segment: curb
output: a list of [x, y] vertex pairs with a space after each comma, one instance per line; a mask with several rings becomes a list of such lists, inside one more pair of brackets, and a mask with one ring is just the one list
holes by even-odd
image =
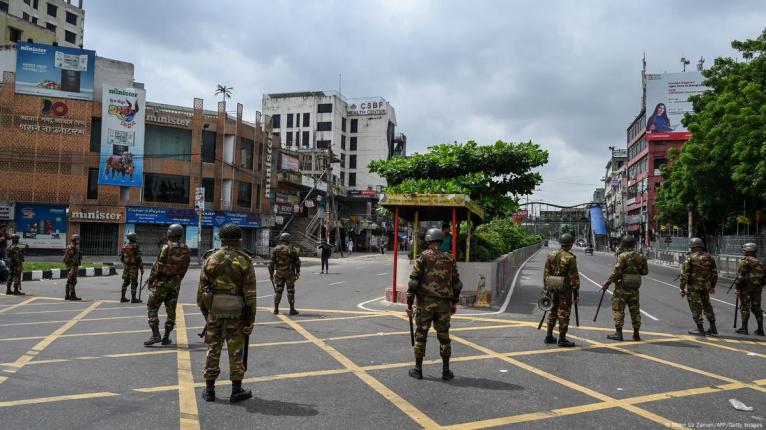
[[[31, 281], [45, 279], [63, 279], [67, 277], [67, 271], [64, 269], [51, 269], [49, 270], [44, 270], [26, 271], [22, 273], [22, 281]], [[80, 268], [78, 272], [78, 277], [112, 276], [118, 274], [114, 266], [106, 266], [105, 267], [95, 268]]]

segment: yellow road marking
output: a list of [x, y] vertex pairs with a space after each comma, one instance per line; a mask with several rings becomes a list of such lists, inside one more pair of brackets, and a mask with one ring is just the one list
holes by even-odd
[[[300, 308], [300, 311], [305, 312], [330, 313], [338, 314], [359, 315], [384, 315], [390, 313], [387, 311], [364, 311], [342, 310], [322, 309], [304, 308]], [[273, 308], [262, 307], [258, 307], [258, 310], [261, 310], [269, 312], [273, 310]]]
[[4, 401], [0, 402], [0, 408], [18, 406], [29, 405], [62, 401], [73, 400], [79, 400], [99, 398], [119, 396], [119, 394], [108, 392], [95, 392], [93, 393], [78, 394], [48, 397], [38, 398], [8, 401]]
[[[103, 302], [99, 301], [96, 301], [69, 321], [50, 334], [43, 339], [13, 363], [7, 366], [12, 369], [5, 369], [14, 372], [23, 367], [53, 342], [64, 334], [68, 330], [76, 324], [83, 318], [98, 307]], [[0, 384], [1, 384], [9, 378], [5, 376], [0, 376]]]
[[748, 356], [753, 356], [761, 358], [766, 358], [766, 355], [746, 350], [730, 347], [725, 345], [721, 345], [713, 342], [703, 341], [689, 337], [686, 339], [691, 342], [715, 347], [721, 349], [743, 353], [750, 355]]
[[[27, 315], [44, 314], [55, 313], [76, 312], [80, 311], [85, 308], [79, 308], [75, 309], [54, 310], [36, 311], [30, 311], [9, 313], [8, 315]], [[138, 308], [120, 307], [109, 307], [99, 309], [99, 311], [115, 310], [128, 309], [136, 309]], [[100, 303], [104, 303], [107, 301], [99, 300]], [[0, 313], [8, 309], [8, 308], [1, 310], [0, 309]], [[29, 299], [34, 300], [35, 298]]]
[[347, 357], [325, 342], [319, 339], [305, 329], [296, 322], [282, 315], [277, 316], [287, 323], [290, 327], [320, 348], [331, 356], [343, 366], [353, 372], [356, 376], [389, 401], [417, 423], [425, 428], [440, 428], [438, 424], [420, 410], [376, 379]]
[[177, 356], [179, 396], [179, 410], [180, 426], [181, 430], [192, 430], [200, 428], [198, 410], [195, 392], [191, 359], [184, 312], [183, 307], [177, 307], [177, 317], [176, 321], [177, 325]]
[[6, 308], [0, 309], [0, 314], [7, 312], [10, 310], [26, 305], [38, 299], [35, 297], [33, 297], [16, 304], [10, 305]]

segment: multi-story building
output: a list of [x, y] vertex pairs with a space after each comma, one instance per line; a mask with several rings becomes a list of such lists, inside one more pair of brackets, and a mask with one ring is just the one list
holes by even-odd
[[[269, 119], [257, 113], [252, 121], [245, 121], [241, 103], [230, 115], [224, 102], [219, 102], [216, 110], [203, 110], [203, 99], [195, 99], [192, 107], [172, 106], [149, 102], [139, 109], [126, 112], [102, 98], [102, 87], [119, 88], [123, 91], [141, 93], [144, 85], [135, 81], [133, 64], [97, 57], [90, 51], [81, 51], [82, 55], [95, 57], [95, 66], [88, 65], [94, 76], [80, 75], [74, 92], [59, 91], [49, 94], [37, 94], [21, 85], [16, 79], [18, 69], [3, 70], [0, 88], [0, 163], [3, 172], [0, 187], [0, 223], [9, 224], [35, 252], [60, 252], [72, 234], [80, 233], [84, 251], [90, 255], [116, 255], [126, 233], [137, 232], [144, 254], [155, 255], [169, 223], [182, 223], [186, 228], [186, 242], [195, 253], [217, 245], [217, 231], [223, 223], [234, 222], [244, 227], [244, 246], [261, 253], [268, 247], [269, 229], [273, 221], [270, 195], [276, 183], [271, 153], [279, 144], [271, 132]], [[135, 122], [132, 130], [144, 132], [143, 149], [136, 151], [138, 137], [109, 134], [105, 140], [101, 129], [108, 130], [103, 107], [106, 102], [109, 121], [127, 121], [124, 115], [132, 116], [143, 110], [145, 121]], [[104, 164], [104, 144], [113, 139], [123, 139], [135, 154], [126, 162], [125, 152], [109, 152]], [[0, 50], [0, 65], [15, 64], [16, 49]], [[116, 177], [132, 181], [139, 176], [137, 185], [126, 186], [106, 184]], [[33, 44], [30, 48], [37, 54], [47, 47]], [[194, 209], [197, 205], [205, 207], [200, 213]], [[197, 199], [198, 188], [204, 188]]]
[[610, 245], [614, 245], [624, 233], [624, 227], [623, 223], [624, 213], [624, 207], [623, 202], [627, 181], [625, 173], [625, 164], [627, 160], [627, 151], [624, 149], [618, 149], [610, 146], [611, 156], [605, 167], [604, 183], [605, 195], [605, 218], [610, 238]]
[[3, 31], [0, 45], [14, 43], [20, 40], [25, 41], [32, 40], [39, 43], [57, 43], [62, 46], [77, 47], [83, 47], [84, 21], [85, 14], [82, 0], [75, 1], [69, 0], [0, 0], [0, 27]]

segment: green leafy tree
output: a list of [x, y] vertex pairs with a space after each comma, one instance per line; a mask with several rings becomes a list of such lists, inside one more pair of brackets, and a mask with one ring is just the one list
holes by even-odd
[[663, 168], [664, 181], [656, 200], [661, 220], [684, 225], [689, 209], [693, 212], [702, 231], [710, 231], [722, 224], [732, 224], [745, 205], [750, 215], [766, 206], [766, 55], [766, 29], [756, 40], [732, 41], [732, 47], [737, 50], [746, 61], [737, 61], [731, 58], [717, 58], [711, 68], [703, 72], [705, 84], [711, 88], [702, 95], [692, 97], [694, 112], [685, 116], [683, 123], [693, 134], [680, 151], [670, 152], [670, 164]]
[[369, 163], [369, 169], [386, 179], [388, 183], [387, 192], [396, 193], [460, 193], [467, 194], [483, 208], [489, 218], [508, 217], [518, 209], [518, 196], [532, 193], [534, 188], [542, 182], [542, 175], [532, 170], [548, 163], [548, 152], [532, 142], [513, 143], [498, 141], [494, 145], [481, 146], [472, 140], [464, 144], [456, 143], [431, 146], [428, 152], [421, 154], [417, 153], [407, 157], [397, 157], [387, 160], [376, 160]]

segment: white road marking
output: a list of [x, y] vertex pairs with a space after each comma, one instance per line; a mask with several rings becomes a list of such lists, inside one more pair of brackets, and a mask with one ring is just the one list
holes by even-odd
[[273, 294], [266, 294], [268, 295], [263, 295], [255, 297], [257, 298], [257, 299], [269, 297], [273, 296]]
[[[654, 278], [648, 277], [647, 278], [658, 283], [666, 285], [675, 289], [679, 289], [680, 288], [676, 286], [671, 284]], [[710, 299], [730, 306], [735, 307], [735, 304], [731, 303], [715, 298], [711, 296]]]
[[346, 283], [346, 281], [340, 281], [336, 282], [328, 284], [328, 286], [338, 285], [341, 284]]
[[267, 279], [263, 280], [257, 281], [257, 283], [261, 283], [270, 282], [270, 279]]
[[[593, 280], [588, 277], [581, 272], [580, 271], [580, 276], [581, 276], [595, 285], [600, 289], [601, 289], [601, 284], [600, 284]], [[640, 312], [649, 318], [655, 321], [659, 321], [660, 320], [656, 317], [650, 314], [642, 309], [640, 309]], [[612, 291], [607, 290], [608, 293], [613, 295]]]
[[357, 307], [364, 310], [369, 311], [376, 312], [380, 312], [379, 310], [368, 308], [364, 305], [370, 304], [369, 303], [381, 300], [385, 298], [385, 296], [381, 296], [358, 304]]
[[377, 276], [382, 276], [390, 274], [388, 273], [381, 273], [377, 274]]

